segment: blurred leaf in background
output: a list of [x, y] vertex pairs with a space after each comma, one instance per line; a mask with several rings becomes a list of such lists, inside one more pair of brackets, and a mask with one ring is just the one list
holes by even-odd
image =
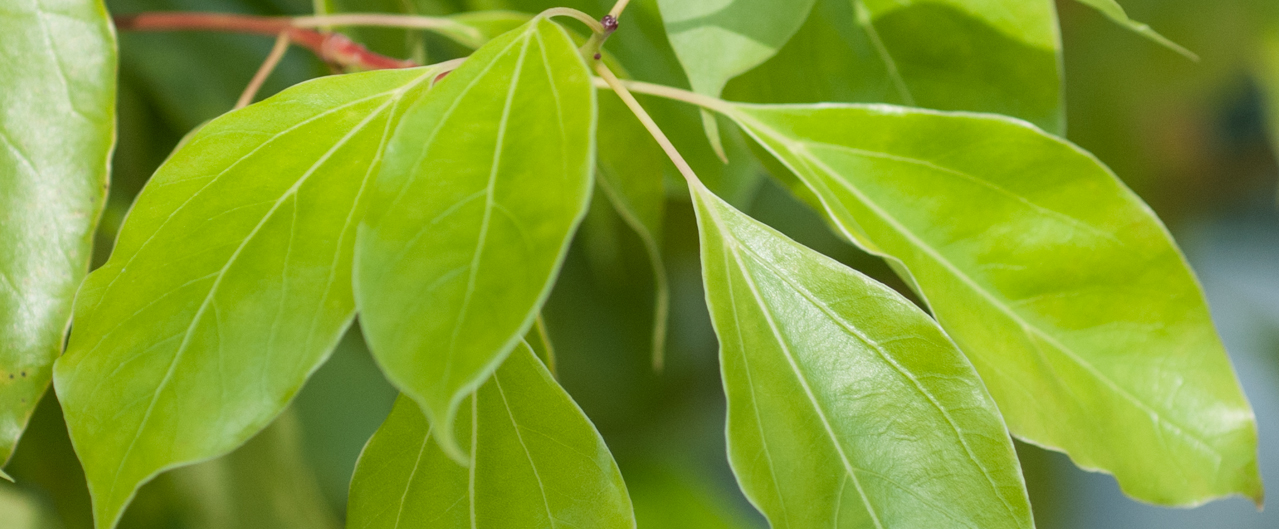
[[803, 28], [770, 62], [730, 83], [725, 92], [730, 99], [753, 102], [786, 103], [831, 101], [899, 103], [943, 110], [963, 110], [1001, 113], [1028, 120], [1049, 131], [1065, 130], [1061, 90], [1060, 51], [1056, 14], [1050, 1], [992, 0], [956, 0], [917, 2], [819, 0]]
[[1262, 93], [1271, 142], [1274, 146], [1276, 155], [1279, 155], [1279, 20], [1276, 20], [1267, 31], [1261, 42], [1259, 47], [1255, 73]]
[[62, 525], [56, 514], [38, 494], [21, 489], [16, 486], [6, 482], [0, 484], [0, 511], [5, 517], [6, 528], [15, 529], [63, 529]]

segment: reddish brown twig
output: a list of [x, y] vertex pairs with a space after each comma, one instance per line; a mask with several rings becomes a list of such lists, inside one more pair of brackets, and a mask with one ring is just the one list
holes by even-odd
[[342, 67], [353, 67], [366, 70], [403, 68], [417, 66], [413, 61], [396, 59], [375, 53], [340, 33], [322, 32], [305, 28], [293, 27], [290, 18], [210, 13], [161, 13], [157, 12], [113, 17], [116, 27], [123, 31], [212, 31], [276, 36], [282, 33], [287, 34], [289, 41], [307, 48], [324, 61]]

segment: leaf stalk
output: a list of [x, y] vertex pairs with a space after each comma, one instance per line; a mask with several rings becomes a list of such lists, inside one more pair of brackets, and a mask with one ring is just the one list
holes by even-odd
[[652, 119], [627, 88], [627, 85], [617, 78], [602, 61], [594, 60], [594, 68], [597, 73], [612, 90], [617, 94], [648, 131], [671, 160], [690, 186], [700, 186], [701, 184], [691, 167], [660, 128]]

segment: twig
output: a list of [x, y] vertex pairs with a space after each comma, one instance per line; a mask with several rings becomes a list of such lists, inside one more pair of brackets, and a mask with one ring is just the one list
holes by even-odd
[[[616, 81], [630, 91], [687, 103], [724, 114], [731, 114], [732, 106], [723, 100], [695, 93], [690, 91], [668, 86], [630, 80], [620, 80]], [[605, 79], [593, 77], [593, 83], [597, 88], [612, 89], [612, 84]]]
[[615, 20], [619, 19], [622, 13], [629, 3], [630, 0], [618, 0], [609, 12], [609, 16], [612, 16]]
[[281, 60], [288, 48], [290, 41], [288, 31], [283, 31], [279, 34], [271, 51], [239, 98], [234, 108], [239, 109], [249, 105], [263, 84]]
[[354, 67], [365, 70], [403, 68], [418, 66], [414, 61], [396, 59], [375, 53], [339, 33], [324, 33], [294, 26], [291, 18], [207, 13], [144, 13], [139, 15], [119, 16], [114, 18], [117, 29], [125, 31], [213, 31], [277, 36], [281, 33], [286, 33], [289, 41], [308, 48], [325, 62], [343, 67]]
[[590, 16], [578, 10], [570, 8], [559, 7], [548, 9], [542, 12], [540, 16], [549, 17], [567, 16], [578, 20], [589, 27], [593, 34], [603, 33], [606, 29], [603, 24]]

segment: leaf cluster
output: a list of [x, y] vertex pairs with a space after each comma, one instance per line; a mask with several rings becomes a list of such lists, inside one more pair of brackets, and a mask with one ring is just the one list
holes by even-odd
[[[1160, 505], [1189, 506], [1236, 493], [1261, 503], [1256, 426], [1193, 273], [1159, 218], [1098, 159], [1063, 138], [1061, 43], [1053, 2], [961, 0], [909, 3], [869, 0], [663, 0], [615, 4], [616, 34], [585, 14], [610, 7], [584, 1], [565, 9], [522, 0], [488, 12], [446, 2], [417, 2], [411, 21], [433, 33], [358, 28], [349, 32], [376, 50], [431, 65], [375, 71], [349, 71], [310, 80], [208, 121], [179, 102], [172, 109], [194, 129], [149, 178], [121, 224], [108, 260], [87, 276], [115, 136], [116, 38], [100, 0], [74, 0], [52, 12], [32, 1], [0, 13], [0, 209], [0, 244], [0, 460], [6, 459], [51, 380], [92, 497], [95, 526], [114, 528], [141, 486], [164, 472], [223, 457], [219, 473], [275, 464], [292, 476], [287, 407], [356, 322], [381, 372], [401, 396], [361, 454], [350, 485], [347, 527], [635, 527], [634, 505], [618, 466], [596, 427], [557, 381], [553, 339], [541, 316], [575, 239], [594, 260], [616, 258], [617, 220], [634, 234], [653, 277], [651, 364], [663, 370], [671, 294], [662, 253], [670, 202], [690, 205], [695, 214], [705, 301], [716, 334], [727, 410], [727, 457], [743, 493], [774, 527], [1034, 527], [1013, 437], [1067, 454], [1079, 467], [1109, 472], [1130, 497]], [[787, 237], [742, 210], [765, 174], [806, 204], [844, 241], [882, 259], [902, 281], [903, 293]], [[1081, 0], [1143, 36], [1193, 58], [1111, 1]], [[239, 512], [210, 517], [224, 524], [272, 524]], [[345, 1], [319, 1], [319, 16], [350, 10]], [[179, 100], [181, 86], [160, 87]]]

